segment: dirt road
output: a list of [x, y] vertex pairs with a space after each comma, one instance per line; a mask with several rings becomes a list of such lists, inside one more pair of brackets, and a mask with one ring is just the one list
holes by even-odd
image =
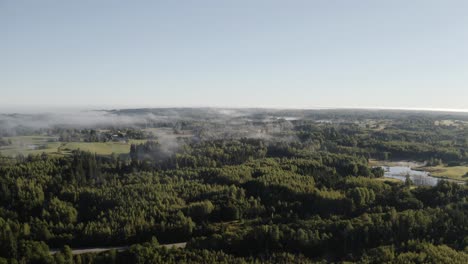
[[[76, 255], [80, 254], [91, 253], [98, 253], [103, 252], [114, 249], [118, 251], [122, 251], [126, 250], [130, 248], [129, 246], [124, 246], [120, 247], [106, 247], [88, 248], [72, 249], [72, 254]], [[187, 243], [186, 242], [182, 243], [166, 244], [160, 245], [161, 247], [172, 248], [185, 248], [185, 247]], [[61, 250], [55, 249], [51, 249], [49, 253], [54, 254], [60, 251]]]

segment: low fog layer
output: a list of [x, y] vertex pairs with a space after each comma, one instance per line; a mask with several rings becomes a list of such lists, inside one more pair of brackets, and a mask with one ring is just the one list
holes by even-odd
[[[126, 127], [145, 128], [163, 125], [172, 126], [178, 122], [189, 121], [199, 121], [205, 124], [215, 124], [206, 133], [215, 133], [220, 128], [226, 128], [234, 126], [239, 126], [238, 130], [251, 130], [250, 128], [260, 123], [267, 123], [271, 124], [277, 121], [281, 121], [283, 126], [289, 126], [288, 122], [303, 119], [320, 121], [325, 120], [333, 120], [348, 121], [359, 120], [363, 118], [376, 118], [391, 119], [408, 117], [416, 114], [420, 114], [437, 119], [458, 119], [468, 121], [468, 113], [442, 112], [422, 112], [395, 110], [324, 109], [320, 110], [293, 110], [271, 109], [232, 109], [210, 108], [149, 108], [143, 109], [101, 110], [82, 111], [78, 110], [62, 110], [34, 113], [0, 113], [0, 131], [4, 134], [14, 134], [16, 129], [21, 128], [35, 129], [62, 128], [117, 128]], [[265, 137], [264, 133], [253, 129], [251, 137]], [[280, 132], [278, 127], [270, 127], [269, 133]], [[227, 134], [233, 130], [227, 130]]]
[[0, 114], [0, 127], [2, 130], [13, 129], [19, 127], [25, 127], [35, 129], [42, 129], [58, 127], [83, 128], [131, 127], [145, 127], [152, 123], [171, 122], [176, 122], [182, 120], [197, 120], [215, 122], [222, 122], [229, 121], [235, 123], [237, 118], [239, 123], [243, 123], [241, 119], [251, 120], [252, 116], [256, 119], [264, 122], [270, 118], [266, 114], [257, 110], [215, 109], [206, 108], [206, 109], [175, 108], [173, 109], [139, 109], [117, 110], [70, 111], [63, 111], [36, 113], [6, 113]]

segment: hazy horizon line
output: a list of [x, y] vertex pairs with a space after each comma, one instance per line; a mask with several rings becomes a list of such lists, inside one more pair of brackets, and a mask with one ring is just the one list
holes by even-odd
[[405, 107], [357, 107], [349, 106], [339, 107], [317, 106], [306, 107], [302, 106], [221, 106], [199, 105], [189, 105], [185, 106], [175, 105], [163, 105], [159, 106], [149, 105], [106, 105], [98, 106], [94, 105], [82, 106], [61, 106], [57, 105], [53, 106], [38, 105], [36, 106], [4, 105], [0, 107], [0, 113], [4, 114], [23, 113], [43, 113], [49, 111], [104, 111], [117, 110], [140, 109], [164, 109], [168, 108], [187, 109], [193, 108], [194, 109], [202, 109], [206, 108], [211, 109], [254, 109], [277, 110], [362, 110], [393, 111], [416, 111], [439, 112], [447, 112], [468, 113], [468, 109], [444, 108]]

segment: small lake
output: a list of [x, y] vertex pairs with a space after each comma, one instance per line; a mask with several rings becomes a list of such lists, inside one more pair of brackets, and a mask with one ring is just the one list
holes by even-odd
[[430, 176], [429, 172], [424, 171], [420, 171], [414, 170], [409, 167], [405, 166], [382, 166], [385, 172], [384, 177], [396, 179], [404, 181], [406, 180], [406, 176], [409, 175], [410, 179], [413, 181], [414, 185], [421, 186], [434, 186], [442, 179]]

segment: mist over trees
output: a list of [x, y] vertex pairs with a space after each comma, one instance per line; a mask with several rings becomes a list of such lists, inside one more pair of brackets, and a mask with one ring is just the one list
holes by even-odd
[[[12, 130], [16, 136], [47, 135], [57, 138], [57, 142], [118, 143], [129, 147], [127, 153], [104, 155], [77, 149], [66, 152], [10, 156], [0, 155], [0, 263], [322, 263], [329, 262], [384, 263], [465, 263], [468, 258], [468, 225], [467, 206], [468, 188], [465, 182], [443, 180], [433, 187], [386, 180], [383, 168], [371, 165], [373, 160], [408, 160], [424, 162], [431, 166], [468, 166], [468, 140], [467, 117], [456, 114], [371, 111], [324, 111], [242, 110], [224, 111], [209, 109], [137, 109], [108, 111], [110, 115], [134, 117], [137, 122], [65, 127], [60, 126], [23, 128], [15, 126], [3, 131], [1, 142], [10, 139]], [[124, 247], [100, 253], [73, 254], [74, 248]], [[161, 244], [186, 243], [184, 248], [167, 249]], [[147, 119], [150, 113], [153, 122], [139, 122]], [[448, 120], [445, 125], [440, 125], [440, 120]]]

